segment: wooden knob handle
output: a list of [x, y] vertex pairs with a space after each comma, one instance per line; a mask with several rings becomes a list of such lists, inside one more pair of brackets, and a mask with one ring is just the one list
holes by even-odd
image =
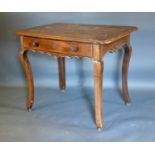
[[33, 42], [32, 43], [33, 48], [34, 47], [38, 47], [39, 45], [39, 43], [35, 41]]
[[78, 51], [78, 47], [71, 47], [71, 51], [73, 52], [77, 52]]

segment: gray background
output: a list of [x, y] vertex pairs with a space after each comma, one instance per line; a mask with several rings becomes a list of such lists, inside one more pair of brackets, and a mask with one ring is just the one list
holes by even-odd
[[[155, 30], [155, 13], [0, 13], [0, 116], [0, 141], [155, 141], [155, 118], [154, 114], [155, 106]], [[36, 100], [33, 113], [28, 113], [24, 111], [24, 105], [26, 98], [26, 81], [23, 70], [18, 58], [19, 50], [19, 39], [14, 33], [19, 29], [57, 22], [93, 24], [129, 25], [138, 27], [139, 31], [132, 34], [131, 40], [133, 49], [133, 53], [130, 65], [128, 82], [133, 105], [129, 110], [123, 105], [123, 101], [117, 90], [113, 89], [120, 83], [122, 52], [111, 54], [107, 54], [104, 59], [105, 63], [104, 80], [104, 99], [105, 127], [100, 134], [95, 130], [93, 105], [93, 66], [90, 60], [67, 59], [66, 64], [67, 91], [64, 95], [58, 91], [58, 71], [56, 59], [45, 55], [29, 53], [29, 56], [33, 71], [36, 89]]]

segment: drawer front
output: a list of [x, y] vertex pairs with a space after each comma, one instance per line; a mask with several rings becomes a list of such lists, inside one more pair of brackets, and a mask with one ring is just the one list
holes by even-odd
[[49, 53], [57, 53], [68, 56], [81, 56], [92, 57], [92, 45], [87, 43], [72, 42], [66, 41], [59, 41], [47, 39], [43, 39], [30, 37], [23, 37], [23, 44], [24, 48], [32, 50], [41, 51]]

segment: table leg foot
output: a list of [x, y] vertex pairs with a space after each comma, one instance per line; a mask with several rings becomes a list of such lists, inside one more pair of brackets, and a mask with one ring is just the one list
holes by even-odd
[[97, 131], [100, 132], [104, 129], [102, 128], [97, 128]]
[[26, 105], [26, 110], [29, 112], [33, 111], [32, 110], [33, 103], [32, 102], [28, 102]]
[[129, 107], [133, 104], [131, 102], [127, 102], [124, 104], [128, 107]]
[[67, 91], [65, 89], [61, 89], [61, 92], [64, 93]]
[[30, 112], [32, 111], [32, 108], [27, 108], [27, 111]]

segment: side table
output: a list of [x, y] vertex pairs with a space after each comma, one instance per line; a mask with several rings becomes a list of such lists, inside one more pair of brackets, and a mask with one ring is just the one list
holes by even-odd
[[34, 85], [32, 73], [29, 61], [28, 62], [27, 52], [29, 51], [36, 52], [40, 52], [44, 54], [47, 54], [51, 56], [56, 56], [58, 60], [59, 70], [59, 86], [61, 90], [64, 90], [66, 86], [65, 81], [65, 57], [77, 57], [81, 58], [86, 57], [91, 59], [94, 65], [94, 83], [95, 105], [95, 112], [96, 128], [103, 128], [102, 101], [102, 84], [104, 64], [103, 58], [106, 53], [113, 51], [117, 51], [121, 48], [124, 48], [124, 56], [122, 68], [122, 91], [124, 99], [126, 104], [130, 104], [130, 98], [128, 92], [128, 86], [127, 82], [128, 70], [132, 50], [130, 42], [130, 36], [131, 32], [138, 30], [137, 27], [125, 26], [120, 26], [98, 25], [87, 25], [71, 24], [55, 23], [57, 24], [52, 24], [40, 26], [35, 27], [18, 31], [17, 33], [20, 37], [21, 48], [20, 53], [20, 58], [24, 68], [27, 77], [28, 83], [28, 99], [26, 105], [27, 111], [31, 110], [34, 102]]

